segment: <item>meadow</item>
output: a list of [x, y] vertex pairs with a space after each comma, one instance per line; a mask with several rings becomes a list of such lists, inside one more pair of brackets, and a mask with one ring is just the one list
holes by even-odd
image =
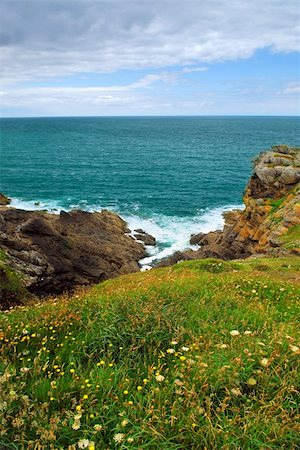
[[299, 402], [300, 307], [299, 262], [298, 257], [277, 259], [253, 258], [243, 261], [225, 262], [211, 259], [181, 263], [171, 267], [123, 276], [75, 293], [19, 307], [0, 313], [0, 449], [118, 449], [181, 450], [185, 449], [232, 450], [296, 449], [300, 447]]

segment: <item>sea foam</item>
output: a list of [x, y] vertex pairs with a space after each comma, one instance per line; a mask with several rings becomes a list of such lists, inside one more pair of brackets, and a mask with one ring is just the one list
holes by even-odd
[[[244, 205], [235, 205], [234, 204], [215, 208], [199, 210], [195, 216], [185, 217], [169, 216], [155, 213], [150, 217], [142, 217], [137, 214], [130, 214], [117, 206], [110, 205], [109, 208], [121, 216], [128, 224], [133, 236], [134, 236], [133, 230], [142, 229], [147, 233], [155, 237], [157, 242], [156, 246], [147, 246], [148, 256], [139, 261], [143, 270], [150, 269], [154, 262], [171, 255], [175, 252], [184, 250], [188, 248], [197, 248], [197, 246], [191, 246], [189, 242], [191, 235], [196, 233], [214, 231], [222, 228], [224, 224], [223, 213], [229, 210], [236, 209], [242, 209]], [[63, 206], [59, 201], [26, 201], [14, 198], [11, 203], [11, 207], [27, 210], [46, 210], [57, 215], [62, 209], [68, 211], [72, 209], [83, 209], [91, 212], [100, 211], [105, 207], [95, 205], [89, 206], [87, 202], [80, 202], [80, 204], [72, 204], [68, 207]]]

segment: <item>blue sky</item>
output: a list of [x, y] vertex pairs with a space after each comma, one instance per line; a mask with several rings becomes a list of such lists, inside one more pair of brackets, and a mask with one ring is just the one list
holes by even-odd
[[40, 116], [143, 115], [298, 115], [300, 90], [299, 57], [299, 7], [294, 0], [283, 3], [276, 0], [256, 1], [232, 0], [188, 1], [167, 0], [158, 2], [113, 0], [109, 1], [71, 0], [58, 2], [45, 0], [10, 1], [2, 0], [0, 9], [3, 25], [0, 36], [2, 68], [0, 95], [2, 117]]

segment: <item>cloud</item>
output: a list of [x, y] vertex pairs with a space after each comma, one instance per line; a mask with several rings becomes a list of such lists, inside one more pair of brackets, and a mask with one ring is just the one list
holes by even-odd
[[199, 72], [203, 72], [208, 70], [208, 67], [186, 67], [182, 69], [182, 73], [188, 73]]
[[185, 66], [184, 73], [203, 70], [198, 64], [249, 57], [258, 49], [269, 47], [273, 52], [288, 52], [297, 51], [299, 46], [299, 21], [298, 2], [294, 0], [264, 0], [254, 0], [250, 2], [245, 0], [186, 0], [145, 1], [137, 0], [101, 0], [97, 1], [85, 0], [26, 0], [2, 0], [0, 4], [1, 22], [0, 42], [1, 48], [2, 83], [8, 84], [24, 80], [39, 80], [68, 75], [94, 72], [103, 73], [126, 69], [162, 68], [169, 66]]
[[296, 95], [300, 94], [300, 82], [293, 82], [291, 83], [290, 83], [286, 86], [280, 91], [277, 93], [280, 95]]

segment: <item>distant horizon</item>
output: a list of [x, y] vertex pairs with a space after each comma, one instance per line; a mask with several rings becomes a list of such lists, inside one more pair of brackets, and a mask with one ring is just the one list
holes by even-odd
[[212, 117], [235, 117], [237, 118], [242, 117], [269, 118], [267, 117], [278, 118], [300, 118], [300, 114], [298, 115], [289, 114], [285, 115], [259, 114], [201, 114], [188, 114], [182, 115], [174, 114], [164, 115], [155, 114], [151, 115], [81, 115], [51, 116], [0, 116], [0, 120], [5, 119], [56, 119], [60, 118], [64, 119], [71, 118], [126, 118], [178, 118], [193, 117], [197, 118]]

